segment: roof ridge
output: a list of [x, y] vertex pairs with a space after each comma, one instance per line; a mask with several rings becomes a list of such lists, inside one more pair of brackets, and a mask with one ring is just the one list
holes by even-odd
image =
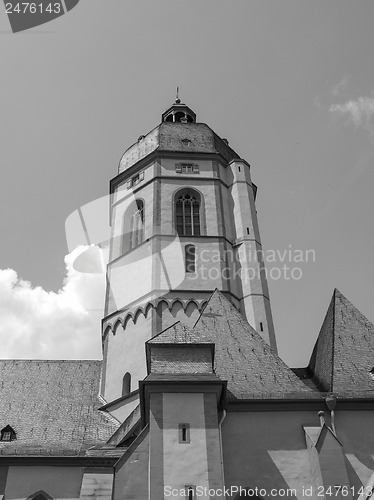
[[151, 342], [153, 340], [157, 338], [165, 332], [177, 325], [178, 323], [181, 324], [180, 320], [176, 321], [172, 324], [165, 328], [155, 335], [146, 341], [145, 344], [147, 344]]
[[333, 294], [332, 303], [333, 301], [332, 324], [332, 337], [331, 341], [332, 343], [331, 350], [332, 348], [331, 357], [331, 365], [330, 386], [331, 392], [333, 392], [334, 382], [334, 372], [335, 350], [335, 325], [336, 307], [337, 293], [338, 291], [335, 287]]
[[203, 315], [204, 312], [209, 305], [213, 297], [216, 292], [221, 293], [218, 289], [217, 287], [216, 287], [211, 294], [206, 304], [202, 310], [201, 311], [197, 319], [193, 325], [192, 328], [193, 329], [196, 327], [200, 320]]

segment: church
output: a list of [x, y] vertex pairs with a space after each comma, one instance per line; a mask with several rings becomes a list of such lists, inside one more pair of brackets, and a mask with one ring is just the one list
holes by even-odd
[[103, 361], [0, 360], [0, 500], [61, 500], [65, 499], [136, 500], [245, 498], [369, 499], [374, 485], [374, 327], [339, 290], [334, 291], [307, 368], [289, 368], [278, 355], [256, 209], [257, 186], [253, 183], [250, 165], [206, 124], [198, 122], [194, 111], [178, 99], [162, 115], [161, 123], [126, 150], [120, 161], [117, 175], [110, 181], [110, 218], [111, 232], [104, 316], [102, 320]]

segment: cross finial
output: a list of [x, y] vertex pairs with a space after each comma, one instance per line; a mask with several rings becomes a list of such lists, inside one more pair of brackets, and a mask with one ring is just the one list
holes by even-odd
[[179, 104], [181, 102], [179, 98], [179, 88], [177, 85], [176, 90], [176, 98], [175, 102]]

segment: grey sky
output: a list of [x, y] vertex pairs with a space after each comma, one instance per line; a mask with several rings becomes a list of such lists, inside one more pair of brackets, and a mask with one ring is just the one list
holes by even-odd
[[291, 365], [306, 365], [335, 286], [373, 322], [373, 218], [374, 100], [373, 33], [374, 5], [372, 1], [320, 0], [309, 1], [219, 0], [159, 1], [81, 0], [77, 7], [65, 16], [29, 32], [11, 34], [4, 9], [0, 9], [1, 119], [0, 269], [13, 268], [19, 276], [47, 290], [59, 290], [65, 273], [64, 256], [68, 253], [64, 229], [65, 218], [76, 208], [108, 192], [109, 179], [115, 176], [121, 153], [140, 136], [159, 124], [162, 112], [173, 102], [178, 84], [182, 100], [196, 112], [198, 120], [209, 124], [221, 137], [228, 137], [231, 146], [252, 165], [252, 178], [259, 188], [257, 206], [264, 250], [314, 249], [317, 262], [302, 265], [303, 277], [299, 280], [269, 280], [276, 332], [281, 356]]

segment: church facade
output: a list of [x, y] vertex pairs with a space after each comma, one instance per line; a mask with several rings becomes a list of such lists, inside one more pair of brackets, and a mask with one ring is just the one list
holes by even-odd
[[374, 486], [374, 397], [374, 326], [336, 289], [333, 295], [307, 368], [290, 368], [278, 357], [255, 202], [257, 189], [252, 181], [250, 165], [231, 149], [227, 140], [219, 137], [207, 124], [197, 122], [193, 110], [178, 100], [162, 114], [162, 123], [130, 147], [122, 156], [117, 176], [110, 182], [110, 211], [111, 233], [104, 318], [102, 322], [103, 361], [0, 360], [0, 500], [38, 499], [158, 500], [168, 498], [301, 498], [324, 499], [332, 497], [367, 500]]

